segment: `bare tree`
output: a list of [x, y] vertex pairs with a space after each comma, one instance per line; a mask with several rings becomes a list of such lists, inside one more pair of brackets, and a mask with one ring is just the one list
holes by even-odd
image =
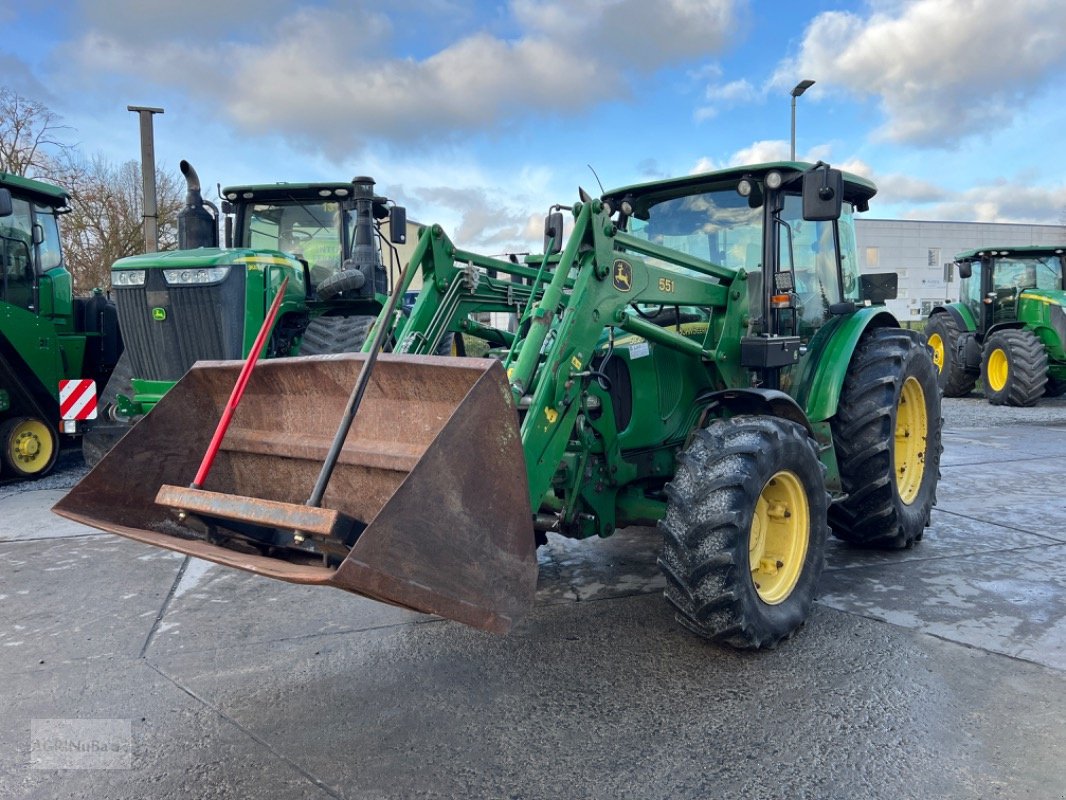
[[[64, 187], [70, 194], [70, 212], [60, 220], [61, 237], [67, 265], [73, 276], [75, 291], [79, 293], [110, 286], [110, 267], [117, 260], [143, 251], [143, 205], [140, 165], [134, 160], [115, 166], [98, 156], [87, 159], [62, 138], [73, 129], [59, 123], [61, 118], [40, 102], [29, 100], [5, 87], [0, 87], [0, 170], [22, 176], [36, 178]], [[184, 200], [182, 180], [174, 174], [157, 169], [156, 182], [160, 249], [173, 249], [176, 245], [176, 219]]]
[[73, 130], [67, 126], [59, 124], [60, 117], [43, 104], [25, 98], [6, 87], [0, 87], [0, 170], [21, 176], [50, 179], [57, 160], [69, 153], [74, 147], [61, 139], [63, 135]]
[[[134, 160], [115, 166], [98, 156], [89, 161], [72, 158], [65, 159], [62, 174], [54, 174], [52, 179], [69, 190], [71, 211], [61, 219], [61, 231], [68, 269], [72, 272], [76, 292], [86, 292], [96, 287], [109, 288], [111, 267], [118, 259], [143, 252], [144, 248], [140, 165]], [[156, 181], [160, 250], [173, 249], [176, 245], [176, 216], [184, 204], [183, 186], [174, 174], [157, 169]]]

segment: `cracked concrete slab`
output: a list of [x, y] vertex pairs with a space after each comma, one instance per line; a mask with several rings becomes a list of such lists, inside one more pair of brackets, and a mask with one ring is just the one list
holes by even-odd
[[116, 655], [137, 658], [167, 596], [183, 560], [179, 555], [107, 535], [0, 543], [0, 675], [48, 664], [69, 663]]
[[[3, 713], [5, 724], [0, 729], [0, 797], [49, 800], [62, 797], [119, 800], [270, 797], [275, 798], [328, 798], [335, 795], [317, 785], [315, 781], [216, 710], [159, 673], [144, 660], [109, 655], [91, 662], [44, 666], [4, 676]], [[127, 724], [132, 737], [126, 742], [103, 742], [129, 747], [131, 769], [39, 769], [42, 748], [48, 741], [34, 743], [31, 737], [33, 719], [77, 720], [116, 719]]]
[[819, 601], [829, 606], [990, 651], [1035, 662], [1066, 671], [1066, 577], [1059, 566], [1066, 557], [1066, 543], [1056, 546], [1015, 550], [1006, 557], [1001, 553], [962, 554], [947, 560], [915, 561], [875, 567], [836, 570], [823, 577]]
[[[1060, 676], [1038, 667], [1000, 659], [822, 607], [788, 646], [753, 656], [708, 645], [672, 624], [669, 611], [657, 596], [636, 596], [605, 601], [541, 606], [507, 638], [493, 637], [448, 622], [249, 646], [222, 663], [211, 653], [178, 652], [155, 658], [160, 668], [307, 771], [350, 797], [392, 798], [411, 797], [750, 797], [766, 793], [766, 775], [787, 776], [776, 783], [785, 796], [834, 797], [846, 786], [848, 796], [971, 798], [999, 786], [1016, 796], [1066, 776], [1059, 757], [1059, 725], [1054, 715], [1028, 721], [1021, 770], [998, 754], [1002, 732], [994, 722], [1006, 704], [1022, 706], [1038, 698], [1063, 711]], [[1011, 685], [1022, 674], [1023, 690]]]
[[[741, 653], [708, 645], [677, 626], [661, 594], [655, 528], [633, 528], [605, 540], [575, 542], [552, 536], [542, 550], [536, 607], [509, 637], [496, 637], [338, 592], [273, 582], [82, 529], [57, 532], [64, 522], [46, 511], [65, 476], [34, 489], [0, 485], [0, 716], [0, 796], [143, 797], [745, 797], [777, 793], [784, 797], [1062, 798], [1066, 767], [1061, 758], [1066, 704], [1066, 588], [1055, 567], [1066, 547], [1058, 489], [1066, 477], [1059, 455], [1066, 405], [1027, 415], [1043, 422], [974, 429], [948, 426], [940, 505], [922, 543], [910, 550], [878, 554], [830, 540], [821, 596], [807, 625], [773, 652]], [[29, 727], [34, 718], [128, 718], [136, 746], [133, 770], [45, 772], [28, 769]], [[972, 399], [944, 404], [977, 415], [1013, 413]]]

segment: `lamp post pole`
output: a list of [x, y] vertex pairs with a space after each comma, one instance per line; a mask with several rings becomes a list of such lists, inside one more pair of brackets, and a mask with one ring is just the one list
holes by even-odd
[[803, 79], [791, 91], [791, 138], [790, 161], [796, 161], [796, 99], [815, 83], [815, 80]]
[[127, 110], [139, 114], [143, 195], [143, 215], [145, 246], [145, 252], [158, 252], [158, 219], [156, 189], [154, 137], [152, 115], [164, 113], [163, 108], [131, 106]]

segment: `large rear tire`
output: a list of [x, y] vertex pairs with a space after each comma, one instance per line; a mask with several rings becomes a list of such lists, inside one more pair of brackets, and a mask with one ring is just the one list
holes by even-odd
[[939, 474], [942, 426], [940, 392], [933, 360], [916, 332], [892, 328], [872, 330], [860, 343], [852, 357], [836, 413], [830, 421], [844, 497], [829, 508], [829, 522], [835, 536], [857, 545], [901, 550], [920, 540], [929, 521]]
[[303, 335], [299, 355], [312, 355], [360, 352], [375, 318], [367, 315], [354, 315], [352, 316], [320, 316], [311, 321]]
[[9, 418], [0, 427], [0, 459], [7, 474], [20, 479], [37, 479], [45, 476], [53, 469], [59, 451], [57, 431], [40, 418], [29, 416]]
[[960, 330], [955, 319], [946, 313], [936, 313], [929, 318], [925, 330], [927, 341], [932, 351], [933, 362], [938, 371], [938, 382], [945, 397], [957, 397], [966, 395], [972, 391], [976, 383], [977, 376], [965, 370], [959, 361], [956, 348], [960, 335]]
[[985, 396], [992, 405], [1031, 406], [1044, 394], [1048, 378], [1048, 358], [1044, 346], [1031, 331], [1008, 329], [993, 333], [985, 342], [982, 364], [982, 375]]
[[678, 621], [699, 635], [743, 649], [772, 647], [798, 629], [808, 617], [823, 566], [828, 498], [816, 446], [803, 427], [793, 422], [773, 417], [740, 416], [712, 423], [707, 429], [698, 431], [689, 447], [679, 456], [677, 472], [667, 488], [669, 501], [666, 515], [658, 525], [665, 538], [659, 564], [667, 578], [666, 599], [675, 607]]

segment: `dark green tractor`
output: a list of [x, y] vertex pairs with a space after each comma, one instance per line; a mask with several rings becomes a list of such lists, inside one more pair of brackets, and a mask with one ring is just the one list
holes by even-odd
[[[895, 294], [894, 276], [859, 276], [853, 219], [876, 192], [871, 182], [821, 165], [783, 161], [631, 186], [555, 208], [547, 219], [544, 252], [519, 261], [488, 257], [457, 248], [437, 225], [423, 229], [397, 292], [407, 292], [419, 273], [423, 285], [411, 307], [401, 312], [395, 298], [376, 322], [372, 342], [393, 344], [388, 354], [368, 343], [363, 354], [263, 361], [248, 380], [245, 397], [220, 445], [211, 479], [188, 486], [240, 369], [240, 364], [197, 365], [102, 463], [108, 480], [88, 478], [55, 508], [61, 514], [143, 541], [289, 581], [328, 585], [503, 633], [530, 607], [536, 582], [535, 545], [550, 533], [592, 540], [634, 525], [658, 525], [664, 541], [659, 559], [679, 621], [702, 636], [744, 648], [773, 646], [804, 623], [815, 599], [828, 532], [862, 547], [905, 548], [921, 539], [935, 500], [941, 450], [940, 390], [930, 354], [917, 333], [901, 329], [882, 302]], [[440, 358], [433, 353], [450, 334], [484, 341], [485, 358]]]
[[939, 382], [946, 397], [968, 395], [980, 377], [986, 398], [994, 405], [1030, 406], [1044, 396], [1055, 397], [1066, 391], [1066, 293], [1063, 282], [1065, 245], [988, 248], [960, 253], [955, 260], [961, 279], [961, 302], [935, 307], [926, 323], [926, 333], [939, 373]]
[[[375, 193], [373, 179], [361, 176], [349, 182], [231, 186], [223, 189], [224, 247], [219, 247], [219, 213], [202, 198], [199, 177], [187, 161], [180, 163], [188, 184], [187, 204], [178, 221], [179, 250], [135, 255], [113, 264], [112, 284], [127, 350], [102, 398], [102, 414], [108, 419], [85, 438], [83, 449], [87, 462], [94, 465], [135, 420], [146, 414], [197, 360], [236, 359], [247, 353], [278, 290], [288, 281], [278, 320], [263, 357], [358, 352], [389, 291], [389, 277], [382, 251], [406, 241], [406, 216], [403, 209]], [[381, 222], [389, 220], [389, 237], [382, 237]]]
[[107, 382], [123, 349], [114, 304], [100, 291], [80, 298], [73, 294], [73, 279], [65, 263], [59, 237], [59, 218], [68, 208], [68, 192], [56, 186], [0, 172], [0, 460], [5, 478], [39, 478], [51, 472], [62, 445], [76, 444], [97, 419], [97, 390]]

